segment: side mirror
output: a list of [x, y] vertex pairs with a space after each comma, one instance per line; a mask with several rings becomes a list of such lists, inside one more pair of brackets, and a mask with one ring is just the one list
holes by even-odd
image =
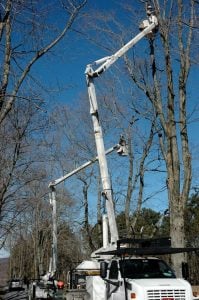
[[188, 264], [186, 262], [182, 262], [182, 274], [183, 278], [187, 280], [189, 277], [189, 273]]
[[100, 263], [100, 276], [103, 278], [101, 279], [105, 279], [107, 276], [108, 263], [104, 261], [103, 261], [101, 262]]

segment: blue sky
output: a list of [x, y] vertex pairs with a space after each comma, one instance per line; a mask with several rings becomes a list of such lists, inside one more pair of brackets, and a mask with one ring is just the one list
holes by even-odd
[[[82, 35], [76, 35], [72, 32], [63, 40], [59, 46], [59, 57], [56, 58], [52, 56], [41, 60], [34, 68], [34, 73], [38, 76], [37, 78], [42, 80], [50, 88], [54, 82], [59, 82], [59, 86], [63, 86], [63, 91], [59, 92], [53, 92], [51, 98], [48, 103], [52, 110], [54, 106], [59, 103], [63, 104], [74, 103], [81, 93], [87, 93], [84, 73], [86, 65], [104, 56], [105, 52], [92, 44], [89, 44], [87, 40]], [[110, 10], [119, 8], [118, 3], [121, 1], [113, 0], [95, 0], [87, 2], [90, 4], [88, 6], [93, 9], [97, 9], [106, 13]], [[191, 83], [189, 92], [193, 101], [190, 102], [189, 109], [194, 109], [194, 105], [198, 102], [198, 70], [196, 67], [192, 72], [190, 78]], [[199, 124], [198, 120], [190, 125], [190, 137], [192, 149], [198, 148], [198, 139]], [[194, 150], [194, 159], [193, 163], [194, 167], [194, 178], [193, 185], [199, 185], [198, 178], [199, 167], [198, 166], [198, 152]], [[149, 175], [147, 184], [149, 186], [154, 184], [154, 177]], [[133, 3], [137, 9], [138, 1], [128, 1], [126, 2]], [[7, 253], [0, 251], [0, 257], [7, 255]], [[160, 207], [158, 201], [154, 208]], [[121, 13], [117, 10], [119, 15]], [[161, 208], [164, 210], [165, 206]], [[166, 195], [164, 195], [165, 199]]]
[[[105, 56], [106, 54], [103, 50], [88, 42], [83, 35], [77, 35], [72, 32], [59, 44], [59, 56], [56, 62], [51, 58], [46, 58], [42, 60], [42, 62], [37, 65], [35, 69], [40, 77], [46, 78], [46, 83], [49, 87], [55, 81], [59, 82], [60, 86], [66, 87], [63, 91], [54, 93], [50, 102], [49, 102], [51, 109], [57, 104], [67, 104], [74, 103], [81, 93], [87, 93], [84, 72], [87, 64], [91, 63], [95, 60]], [[93, 9], [97, 9], [106, 13], [110, 10], [110, 11], [115, 8], [121, 18], [121, 13], [118, 8], [119, 1], [115, 0], [103, 1], [96, 0], [94, 1], [89, 1], [88, 6]], [[188, 92], [191, 96], [191, 100], [188, 105], [190, 110], [194, 109], [194, 106], [198, 100], [197, 86], [198, 80], [198, 70], [196, 67], [191, 73], [190, 78], [191, 84]], [[190, 124], [190, 135], [191, 149], [198, 147], [197, 134], [199, 128], [198, 121]], [[195, 151], [194, 156], [194, 180], [193, 178], [194, 185], [198, 185], [198, 176], [196, 176], [198, 169], [198, 158]], [[139, 8], [144, 11], [144, 4], [139, 6], [137, 1], [133, 1], [136, 2], [135, 9]], [[153, 180], [150, 175], [148, 178], [148, 184], [149, 186], [153, 184]], [[143, 42], [143, 46], [147, 48], [146, 43]], [[132, 1], [127, 1], [127, 3], [132, 3]], [[132, 29], [136, 32], [136, 28]], [[47, 69], [48, 74], [45, 73]], [[147, 49], [143, 49], [144, 52]], [[87, 12], [88, 7], [85, 11]], [[76, 24], [74, 27], [77, 28]]]
[[[57, 57], [52, 56], [44, 58], [35, 66], [34, 70], [37, 74], [38, 78], [42, 80], [49, 88], [53, 85], [55, 81], [59, 83], [60, 87], [63, 87], [63, 90], [54, 92], [51, 97], [48, 103], [52, 110], [57, 104], [70, 104], [74, 105], [81, 93], [87, 94], [84, 72], [87, 64], [91, 63], [95, 60], [104, 57], [107, 53], [95, 45], [89, 42], [84, 35], [80, 35], [70, 32], [59, 45], [59, 53]], [[89, 13], [89, 9], [95, 9], [101, 12], [107, 13], [110, 11], [115, 10], [119, 18], [122, 18], [125, 24], [127, 22], [122, 14], [120, 8], [121, 1], [115, 0], [97, 0], [93, 1], [88, 1], [88, 5], [84, 10], [85, 13]], [[194, 162], [193, 160], [194, 171], [193, 184], [198, 186], [198, 178], [197, 174], [198, 168], [198, 158], [194, 148], [198, 148], [197, 134], [199, 127], [198, 119], [196, 122], [191, 122], [189, 129], [191, 148], [194, 152]], [[188, 102], [188, 107], [190, 111], [194, 110], [194, 106], [198, 103], [198, 94], [197, 90], [198, 84], [198, 69], [194, 68], [191, 72], [190, 77], [190, 87], [188, 91], [191, 101]], [[144, 4], [142, 4], [138, 1], [129, 1], [124, 2], [126, 3], [130, 3], [136, 11], [138, 9], [142, 11], [144, 16]], [[142, 40], [143, 46], [143, 52], [145, 52], [147, 47], [146, 43]], [[153, 180], [149, 175], [149, 185], [153, 185]], [[132, 28], [132, 32], [139, 32], [138, 27], [136, 28]], [[77, 24], [72, 27], [79, 29]], [[92, 38], [96, 39], [96, 35]]]

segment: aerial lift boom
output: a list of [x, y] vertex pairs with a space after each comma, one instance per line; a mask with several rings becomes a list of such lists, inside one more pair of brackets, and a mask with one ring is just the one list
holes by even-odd
[[[56, 209], [57, 211], [56, 204], [56, 186], [58, 185], [79, 172], [85, 169], [94, 163], [99, 159], [97, 155], [95, 158], [91, 159], [75, 169], [59, 178], [54, 180], [49, 183], [50, 192], [49, 195], [50, 203], [52, 207], [52, 255], [50, 263], [49, 271], [49, 275], [53, 276], [56, 273], [57, 269], [57, 219], [56, 221], [57, 216]], [[119, 143], [105, 151], [105, 155], [107, 155], [113, 152], [113, 151], [117, 151], [120, 155], [126, 155], [126, 146], [123, 137], [121, 137]], [[106, 234], [106, 216], [103, 216], [103, 224], [104, 230], [103, 243], [104, 249], [107, 244], [107, 239], [108, 234]]]
[[[111, 239], [110, 243], [110, 247], [116, 248], [116, 244], [118, 239], [118, 232], [114, 210], [114, 206], [110, 178], [108, 170], [103, 139], [102, 129], [100, 124], [97, 101], [94, 82], [94, 78], [98, 77], [105, 71], [130, 49], [139, 41], [144, 37], [152, 34], [158, 24], [156, 16], [152, 13], [151, 7], [148, 7], [147, 12], [148, 20], [143, 21], [140, 27], [142, 31], [136, 36], [132, 39], [114, 54], [100, 59], [91, 64], [88, 64], [85, 71], [87, 83], [89, 99], [90, 103], [90, 113], [92, 117], [95, 139], [98, 157], [101, 176], [102, 186], [103, 190], [103, 194], [106, 200], [106, 206], [108, 218]], [[96, 70], [93, 69], [93, 66], [98, 66]]]

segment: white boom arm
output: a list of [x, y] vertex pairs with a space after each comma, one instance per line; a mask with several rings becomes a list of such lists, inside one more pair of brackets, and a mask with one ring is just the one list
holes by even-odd
[[[53, 228], [52, 233], [53, 237], [52, 246], [52, 258], [50, 264], [49, 270], [49, 274], [55, 274], [55, 273], [57, 269], [57, 234], [56, 207], [56, 191], [55, 187], [59, 184], [61, 183], [75, 174], [76, 174], [89, 166], [94, 163], [98, 160], [98, 156], [93, 159], [90, 160], [82, 165], [78, 167], [74, 170], [59, 178], [50, 182], [48, 187], [50, 188], [50, 193], [49, 195], [50, 203], [52, 206], [52, 222], [53, 222], [52, 226]], [[106, 156], [116, 150], [119, 153], [124, 153], [125, 156], [125, 147], [119, 143], [105, 151]], [[106, 242], [106, 236], [104, 239], [103, 246]], [[104, 227], [105, 229], [105, 224]]]
[[[146, 36], [154, 30], [157, 26], [158, 24], [157, 19], [154, 15], [150, 17], [148, 24], [148, 26], [144, 29], [136, 36], [132, 39], [114, 54], [110, 56], [105, 57], [93, 62], [92, 64], [87, 65], [87, 67], [85, 73], [90, 77], [98, 77], [122, 56], [138, 42], [144, 37]], [[100, 65], [95, 71], [92, 69], [91, 65]], [[146, 21], [147, 20], [143, 21], [146, 22]]]
[[[99, 118], [97, 101], [94, 83], [94, 78], [99, 76], [106, 70], [139, 41], [144, 37], [151, 33], [155, 29], [158, 24], [157, 22], [157, 18], [151, 13], [148, 20], [143, 21], [143, 31], [131, 40], [113, 55], [100, 59], [91, 64], [87, 65], [85, 73], [87, 82], [88, 91], [90, 106], [90, 113], [92, 117], [95, 139], [99, 163], [103, 191], [106, 201], [106, 206], [108, 218], [110, 232], [111, 238], [111, 245], [116, 245], [118, 238], [118, 231], [116, 223], [113, 200], [111, 184], [107, 164], [106, 156], [103, 139], [102, 130]], [[94, 65], [101, 65], [95, 70], [91, 67]]]
[[[49, 188], [55, 187], [57, 185], [69, 178], [75, 174], [86, 168], [97, 161], [98, 160], [98, 156], [93, 159], [90, 160], [82, 165], [78, 167], [74, 170], [59, 178], [50, 182], [49, 184]], [[108, 150], [104, 153], [109, 154], [115, 150], [118, 150], [121, 146], [118, 144], [108, 149]]]

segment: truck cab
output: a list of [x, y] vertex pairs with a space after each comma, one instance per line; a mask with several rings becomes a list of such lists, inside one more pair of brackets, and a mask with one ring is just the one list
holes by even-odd
[[177, 279], [172, 269], [161, 259], [154, 257], [143, 257], [130, 256], [122, 258], [113, 258], [110, 263], [102, 262], [100, 268], [101, 276], [106, 283], [106, 295], [107, 299], [116, 300], [122, 299], [151, 300], [189, 300], [193, 299], [192, 290], [190, 285], [185, 279]]

